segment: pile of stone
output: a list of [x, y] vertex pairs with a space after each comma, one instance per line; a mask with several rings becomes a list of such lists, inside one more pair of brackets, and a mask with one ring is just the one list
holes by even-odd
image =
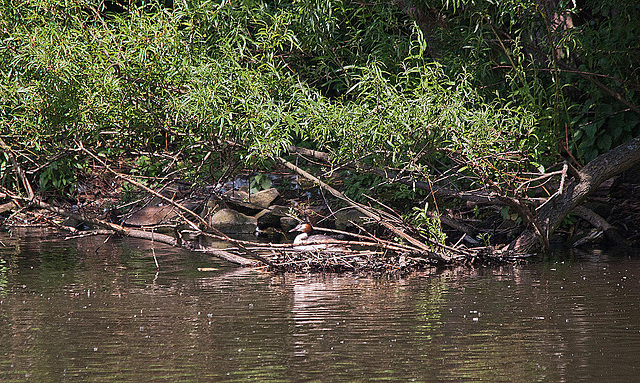
[[[248, 187], [244, 187], [239, 190], [227, 191], [218, 198], [211, 198], [199, 201], [180, 201], [181, 205], [197, 213], [213, 227], [226, 234], [235, 236], [252, 235], [259, 231], [259, 229], [278, 227], [285, 231], [291, 229], [297, 224], [297, 220], [289, 215], [289, 207], [275, 204], [280, 194], [276, 188], [271, 188], [253, 193], [250, 192]], [[149, 228], [154, 227], [160, 230], [164, 227], [173, 227], [180, 218], [179, 209], [158, 199], [140, 208], [135, 209], [124, 218], [123, 223], [128, 226]]]

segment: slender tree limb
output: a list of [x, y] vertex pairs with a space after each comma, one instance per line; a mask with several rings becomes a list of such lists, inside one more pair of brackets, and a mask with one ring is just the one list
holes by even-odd
[[443, 254], [439, 254], [433, 253], [427, 245], [400, 230], [386, 221], [382, 219], [382, 215], [379, 211], [377, 215], [369, 209], [350, 199], [342, 193], [323, 182], [316, 177], [312, 175], [300, 168], [280, 157], [275, 157], [275, 160], [291, 170], [314, 182], [324, 189], [326, 190], [336, 197], [346, 202], [365, 215], [375, 220], [399, 237], [404, 239], [421, 250], [435, 255], [438, 260], [445, 261], [450, 260], [450, 257]]
[[314, 158], [325, 162], [329, 162], [330, 160], [330, 156], [328, 153], [309, 149], [295, 146], [290, 146], [289, 149], [290, 152], [295, 153], [301, 154], [305, 156], [313, 157]]
[[590, 209], [583, 206], [577, 206], [573, 209], [573, 213], [590, 223], [590, 224], [596, 228], [602, 229], [608, 241], [613, 244], [618, 244], [623, 242], [622, 238], [619, 235], [613, 227], [601, 216]]
[[21, 182], [26, 192], [29, 199], [33, 199], [35, 195], [31, 186], [29, 182], [24, 173], [19, 165], [15, 156], [12, 149], [0, 138], [0, 147], [5, 150], [12, 164], [20, 182]]
[[464, 233], [473, 238], [476, 234], [476, 230], [470, 226], [459, 221], [455, 219], [441, 214], [438, 218], [440, 219], [441, 223], [462, 233]]
[[22, 200], [26, 202], [30, 202], [40, 208], [48, 210], [60, 215], [93, 225], [110, 231], [119, 235], [157, 241], [177, 247], [182, 247], [191, 250], [199, 250], [208, 252], [217, 257], [242, 266], [248, 266], [255, 265], [254, 261], [222, 250], [214, 249], [203, 246], [196, 242], [190, 241], [180, 241], [173, 236], [124, 227], [120, 225], [70, 212], [64, 209], [49, 204], [42, 201], [37, 198], [29, 199], [22, 197], [0, 192], [0, 198], [8, 198]]
[[318, 231], [325, 232], [353, 237], [362, 239], [362, 242], [356, 242], [352, 244], [361, 245], [375, 246], [377, 247], [399, 251], [406, 251], [419, 252], [420, 249], [413, 247], [392, 242], [383, 240], [372, 236], [367, 236], [359, 234], [342, 231], [341, 230], [322, 228], [314, 228]]
[[[640, 115], [640, 108], [630, 102], [620, 93], [615, 91], [608, 87], [596, 78], [594, 76], [590, 76], [582, 73], [577, 73], [582, 77], [590, 81], [598, 87], [607, 93], [613, 98], [619, 102], [625, 105]], [[560, 65], [566, 68], [573, 68], [568, 65], [561, 62], [560, 61]]]

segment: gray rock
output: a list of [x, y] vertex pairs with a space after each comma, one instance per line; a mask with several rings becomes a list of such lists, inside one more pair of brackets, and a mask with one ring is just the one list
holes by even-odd
[[135, 226], [154, 226], [162, 223], [166, 223], [177, 216], [173, 206], [169, 205], [162, 206], [147, 206], [131, 214], [124, 222], [126, 225]]
[[256, 193], [250, 194], [243, 190], [234, 191], [230, 191], [223, 194], [223, 197], [231, 204], [250, 209], [260, 210], [268, 208], [279, 195], [277, 188], [270, 188]]
[[236, 200], [241, 201], [248, 198], [250, 194], [246, 191], [241, 189], [242, 190], [231, 190], [223, 193], [222, 196], [227, 198], [230, 200]]
[[261, 228], [274, 226], [278, 226], [280, 223], [280, 218], [288, 215], [289, 209], [288, 207], [275, 205], [261, 211], [255, 216], [257, 220], [258, 224]]
[[[178, 208], [168, 204], [163, 204], [161, 205], [149, 205], [135, 211], [124, 220], [124, 225], [135, 226], [151, 226], [168, 223], [178, 216]], [[180, 204], [186, 208], [195, 212], [200, 207], [200, 203], [191, 201], [181, 201]], [[189, 218], [188, 214], [184, 213], [185, 217]]]
[[297, 226], [299, 222], [297, 219], [290, 217], [286, 216], [280, 218], [280, 222], [282, 229], [286, 232], [292, 229], [296, 226]]
[[225, 207], [223, 202], [210, 198], [205, 202], [202, 210], [200, 214], [201, 218], [205, 219], [209, 217], [222, 208]]
[[354, 223], [360, 225], [366, 217], [362, 213], [355, 209], [339, 210], [334, 214], [335, 220], [336, 229], [341, 230], [345, 230], [350, 227], [354, 227]]
[[264, 190], [260, 191], [249, 196], [248, 201], [254, 205], [261, 206], [259, 207], [265, 208], [269, 207], [275, 199], [279, 197], [279, 191], [275, 188], [271, 188]]
[[254, 217], [248, 216], [231, 209], [221, 209], [214, 214], [210, 219], [210, 225], [227, 234], [247, 234], [255, 232], [257, 225], [257, 219]]

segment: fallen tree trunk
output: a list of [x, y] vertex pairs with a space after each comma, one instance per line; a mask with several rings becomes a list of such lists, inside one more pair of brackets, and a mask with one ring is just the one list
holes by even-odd
[[539, 250], [561, 223], [566, 216], [603, 182], [612, 177], [628, 169], [640, 161], [640, 137], [637, 137], [597, 157], [582, 168], [578, 173], [578, 177], [568, 182], [563, 192], [555, 195], [537, 209], [535, 219], [542, 233], [538, 234], [534, 229], [527, 229], [506, 247], [505, 251], [520, 253], [527, 253]]

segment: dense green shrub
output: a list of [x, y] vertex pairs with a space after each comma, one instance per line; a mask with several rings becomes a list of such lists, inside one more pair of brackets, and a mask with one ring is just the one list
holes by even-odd
[[473, 85], [482, 91], [484, 97], [494, 97], [512, 105], [523, 105], [534, 113], [538, 124], [537, 134], [543, 145], [539, 148], [550, 154], [561, 148], [563, 152], [570, 151], [585, 162], [640, 133], [640, 119], [639, 115], [640, 91], [640, 45], [635, 32], [640, 29], [640, 3], [617, 0], [604, 1], [574, 0], [541, 1], [536, 0], [485, 1], [441, 0], [414, 1], [425, 9], [436, 10], [442, 23], [432, 29], [432, 40], [446, 45], [439, 51], [451, 74], [465, 70], [472, 75]]
[[[218, 1], [175, 0], [171, 6], [150, 2], [128, 6], [124, 12], [115, 13], [95, 8], [95, 2], [84, 0], [7, 0], [0, 5], [0, 125], [2, 135], [34, 163], [44, 163], [54, 153], [65, 153], [77, 140], [107, 156], [135, 151], [172, 151], [180, 153], [182, 166], [192, 171], [189, 160], [202, 160], [206, 151], [217, 150], [230, 140], [238, 144], [236, 155], [249, 162], [285, 151], [293, 143], [333, 152], [339, 158], [363, 160], [413, 171], [425, 178], [434, 170], [425, 166], [437, 158], [441, 167], [449, 166], [452, 152], [476, 173], [502, 183], [504, 171], [526, 169], [533, 163], [553, 162], [566, 125], [571, 145], [587, 160], [637, 132], [637, 117], [601, 91], [595, 93], [593, 82], [576, 77], [578, 73], [557, 71], [560, 59], [552, 52], [559, 51], [568, 58], [579, 57], [580, 70], [600, 73], [604, 68], [612, 78], [629, 78], [637, 69], [630, 32], [635, 22], [629, 17], [636, 8], [619, 4], [612, 8], [590, 4], [597, 31], [588, 22], [544, 43], [538, 33], [546, 18], [534, 1], [485, 2], [433, 1], [363, 3], [344, 0]], [[612, 41], [620, 44], [622, 53], [611, 59], [597, 55], [598, 50]], [[614, 88], [630, 100], [637, 100], [633, 80]], [[437, 16], [431, 28], [407, 15], [428, 12]], [[529, 157], [527, 161], [502, 161], [505, 151]], [[579, 13], [572, 2], [560, 2], [561, 11]], [[37, 175], [43, 181], [55, 175], [44, 168]], [[628, 21], [623, 30], [614, 30], [613, 24]]]

